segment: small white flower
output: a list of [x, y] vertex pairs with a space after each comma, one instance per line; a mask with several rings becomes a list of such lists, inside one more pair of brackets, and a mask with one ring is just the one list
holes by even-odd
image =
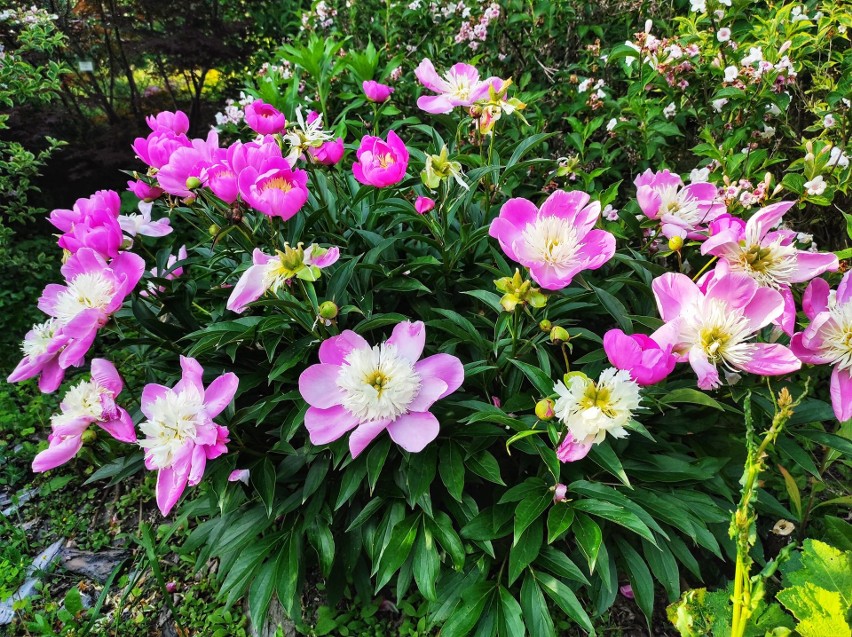
[[830, 154], [829, 165], [834, 165], [840, 168], [847, 168], [850, 163], [850, 158], [843, 153], [840, 148], [835, 146], [831, 148]]
[[823, 122], [823, 124], [825, 128], [832, 128], [836, 123], [836, 121], [832, 114], [828, 114], [824, 117]]
[[698, 168], [694, 169], [690, 172], [689, 179], [691, 183], [707, 182], [711, 171], [709, 167], [705, 167], [703, 168]]
[[706, 13], [706, 0], [690, 0], [690, 5], [691, 11], [698, 13]]
[[737, 78], [739, 74], [738, 70], [736, 66], [729, 66], [724, 69], [724, 81], [727, 83], [733, 82]]
[[717, 33], [717, 40], [723, 43], [729, 41], [731, 36], [731, 31], [728, 27], [724, 27], [719, 29]]
[[602, 211], [602, 217], [609, 221], [614, 222], [619, 220], [619, 211], [611, 206], [613, 205], [608, 204]]
[[611, 118], [613, 119], [610, 119], [606, 126], [606, 131], [610, 132], [614, 129], [618, 122], [619, 121], [615, 118]]
[[822, 176], [823, 175], [818, 175], [811, 180], [805, 183], [804, 186], [809, 195], [821, 195], [825, 192], [827, 185]]
[[589, 88], [592, 84], [593, 80], [590, 78], [584, 80], [578, 85], [577, 90], [580, 93], [585, 93]]
[[672, 102], [663, 109], [663, 114], [666, 119], [670, 119], [674, 117], [677, 111], [676, 105]]
[[717, 112], [721, 112], [724, 105], [728, 103], [728, 98], [721, 98], [712, 101], [712, 108]]

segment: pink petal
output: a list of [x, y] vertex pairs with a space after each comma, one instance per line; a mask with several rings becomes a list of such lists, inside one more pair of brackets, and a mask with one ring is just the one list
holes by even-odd
[[429, 376], [422, 378], [420, 391], [408, 406], [409, 411], [422, 412], [428, 411], [434, 403], [442, 397], [447, 392], [447, 384], [442, 380], [433, 376]]
[[154, 383], [148, 383], [143, 389], [141, 400], [141, 409], [146, 418], [152, 418], [153, 414], [151, 410], [153, 403], [162, 398], [172, 391], [170, 388]]
[[393, 441], [409, 452], [416, 453], [421, 451], [436, 438], [439, 432], [440, 426], [434, 415], [429, 412], [410, 412], [399, 417], [388, 425], [387, 429]]
[[697, 384], [700, 389], [707, 390], [718, 388], [720, 384], [718, 370], [707, 358], [705, 354], [697, 346], [690, 349], [688, 357], [691, 366], [695, 372], [698, 378]]
[[91, 376], [96, 384], [109, 390], [115, 396], [119, 394], [123, 388], [123, 382], [115, 367], [110, 361], [103, 359], [96, 358], [91, 360]]
[[333, 365], [342, 365], [345, 361], [346, 356], [353, 350], [369, 348], [370, 346], [365, 339], [353, 331], [349, 330], [344, 330], [341, 334], [327, 339], [321, 343], [319, 350], [319, 358], [321, 363]]
[[351, 434], [349, 440], [349, 446], [351, 454], [353, 458], [357, 457], [381, 432], [385, 430], [390, 423], [389, 419], [380, 419], [382, 420], [371, 421], [360, 424]]
[[783, 299], [784, 304], [781, 316], [776, 319], [776, 324], [778, 324], [787, 335], [792, 336], [795, 330], [796, 314], [796, 305], [791, 291], [789, 287], [782, 287], [779, 291]]
[[742, 365], [742, 369], [750, 373], [768, 376], [777, 376], [794, 372], [801, 368], [801, 361], [785, 346], [778, 344], [757, 343], [753, 345], [752, 354], [748, 360]]
[[445, 79], [438, 75], [432, 62], [428, 58], [424, 58], [414, 72], [416, 77], [421, 84], [428, 89], [437, 93], [442, 93], [448, 90], [448, 85]]
[[582, 240], [577, 255], [583, 261], [583, 269], [597, 269], [601, 267], [611, 259], [615, 252], [616, 243], [614, 235], [606, 231], [599, 229], [592, 229]]
[[235, 374], [229, 372], [215, 379], [207, 388], [204, 393], [204, 401], [207, 413], [210, 418], [214, 418], [222, 412], [228, 405], [232, 401], [238, 387], [239, 381]]
[[832, 405], [835, 415], [840, 422], [844, 422], [852, 418], [852, 375], [849, 370], [845, 370], [835, 367], [832, 373], [830, 387], [830, 392], [832, 401]]
[[304, 422], [312, 444], [317, 445], [323, 445], [335, 441], [360, 424], [357, 418], [340, 405], [326, 409], [311, 407], [306, 411]]
[[662, 202], [662, 200], [658, 192], [650, 186], [640, 186], [637, 190], [637, 201], [643, 213], [651, 219], [656, 219]]
[[396, 347], [398, 354], [413, 364], [417, 362], [422, 354], [425, 343], [425, 324], [421, 321], [413, 322], [405, 321], [397, 324], [394, 328], [391, 337], [387, 340], [387, 344], [391, 344]]
[[843, 277], [837, 289], [836, 298], [837, 304], [844, 304], [852, 300], [852, 270], [849, 270]]
[[446, 389], [438, 398], [443, 398], [453, 393], [461, 386], [464, 379], [464, 368], [461, 362], [457, 357], [448, 354], [440, 353], [428, 357], [421, 360], [415, 364], [415, 369], [422, 378], [432, 377], [440, 379], [446, 384]]
[[805, 363], [818, 365], [831, 363], [833, 359], [832, 356], [822, 353], [818, 350], [810, 349], [803, 344], [803, 333], [796, 333], [792, 338], [790, 344], [790, 349], [796, 357]]
[[827, 271], [836, 271], [839, 267], [839, 262], [837, 256], [831, 253], [812, 253], [800, 250], [798, 251], [796, 268], [791, 275], [790, 281], [794, 283], [807, 281]]
[[315, 364], [304, 370], [299, 377], [299, 389], [303, 399], [310, 405], [322, 409], [327, 409], [341, 404], [344, 394], [336, 382], [341, 369], [340, 365], [324, 364]]
[[[544, 202], [541, 207], [541, 216], [553, 216], [570, 222], [580, 227], [585, 227], [591, 222], [592, 227], [600, 215], [600, 205], [598, 201], [597, 210], [593, 210], [593, 205], [583, 209], [591, 198], [587, 193], [580, 191], [573, 191], [555, 190]], [[586, 233], [578, 230], [578, 235]]]
[[772, 204], [763, 208], [754, 215], [747, 221], [746, 228], [746, 233], [750, 236], [756, 236], [762, 239], [769, 230], [780, 222], [783, 216], [795, 203], [795, 201], [786, 201]]
[[174, 386], [174, 392], [179, 393], [185, 389], [192, 387], [197, 391], [200, 396], [204, 396], [203, 378], [203, 369], [196, 359], [180, 355], [180, 365], [182, 369], [182, 379]]
[[612, 365], [619, 369], [628, 370], [641, 362], [642, 349], [636, 341], [619, 329], [611, 329], [604, 334], [603, 341], [603, 347], [608, 359]]
[[127, 411], [119, 407], [119, 418], [116, 420], [98, 423], [99, 426], [110, 434], [114, 438], [122, 442], [134, 444], [137, 440], [135, 429], [131, 418]]
[[187, 480], [189, 486], [196, 486], [201, 481], [206, 467], [207, 458], [204, 446], [198, 445], [193, 448], [190, 464], [190, 469]]
[[82, 436], [68, 436], [61, 440], [55, 444], [51, 442], [50, 446], [35, 457], [32, 463], [32, 471], [39, 473], [55, 468], [71, 460], [79, 451], [82, 447]]
[[830, 287], [827, 281], [823, 279], [815, 278], [808, 286], [803, 294], [802, 303], [803, 310], [808, 318], [813, 320], [816, 315], [827, 310], [830, 292]]
[[666, 273], [655, 279], [652, 283], [652, 289], [655, 296], [660, 314], [663, 320], [667, 322], [679, 316], [684, 306], [690, 305], [698, 300], [701, 296], [699, 289], [688, 276], [677, 273]]
[[225, 307], [235, 313], [242, 313], [248, 304], [257, 300], [265, 293], [267, 289], [265, 273], [266, 269], [264, 265], [253, 265], [246, 270], [235, 285]]
[[166, 516], [170, 512], [177, 502], [185, 489], [187, 483], [190, 466], [187, 461], [178, 466], [159, 468], [156, 487], [156, 501], [162, 515]]
[[[781, 317], [784, 311], [784, 298], [782, 294], [775, 290], [768, 288], [758, 288], [753, 291], [753, 296], [746, 306], [741, 307], [744, 315], [749, 321], [752, 330], [756, 331], [769, 324]], [[731, 277], [725, 277], [722, 281], [726, 281]], [[728, 304], [737, 307], [733, 303]], [[795, 316], [795, 307], [793, 310]]]
[[[516, 228], [517, 231], [523, 231], [526, 226], [535, 222], [538, 216], [538, 210], [532, 202], [523, 198], [512, 198], [505, 202], [501, 208], [499, 218], [504, 220]], [[492, 237], [497, 238], [495, 234], [490, 233]]]

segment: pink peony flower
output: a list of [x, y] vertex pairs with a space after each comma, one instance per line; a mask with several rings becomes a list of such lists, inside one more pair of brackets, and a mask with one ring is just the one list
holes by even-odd
[[[24, 357], [8, 377], [6, 382], [13, 383], [39, 376], [39, 389], [44, 393], [51, 393], [57, 389], [64, 378], [65, 368], [59, 365], [59, 355], [67, 345], [69, 338], [61, 331], [61, 327], [56, 319], [51, 318], [46, 322], [34, 325], [26, 335], [21, 347]], [[77, 362], [82, 365], [82, 360]]]
[[219, 162], [203, 169], [200, 178], [203, 184], [209, 188], [214, 194], [227, 204], [233, 204], [239, 196], [238, 174], [229, 166], [227, 162]]
[[345, 151], [343, 140], [344, 138], [340, 137], [333, 141], [326, 142], [317, 148], [309, 147], [308, 152], [316, 163], [324, 165], [336, 165], [342, 158]]
[[141, 180], [131, 180], [127, 182], [128, 186], [128, 190], [145, 202], [152, 201], [158, 198], [163, 194], [163, 190], [158, 187], [149, 184]]
[[660, 221], [663, 235], [669, 238], [676, 236], [698, 240], [704, 239], [701, 232], [705, 230], [707, 225], [726, 211], [725, 204], [716, 201], [717, 191], [715, 185], [705, 182], [695, 182], [685, 187], [680, 177], [665, 170], [655, 173], [648, 169], [634, 180], [637, 190], [637, 200], [642, 211], [648, 218]]
[[415, 70], [415, 74], [419, 82], [426, 88], [438, 94], [437, 96], [421, 96], [416, 103], [420, 109], [432, 114], [444, 114], [449, 113], [457, 106], [467, 107], [479, 100], [487, 98], [489, 94], [489, 87], [493, 85], [497, 91], [502, 85], [500, 78], [492, 77], [480, 82], [478, 69], [470, 65], [459, 63], [450, 68], [443, 76], [439, 76], [431, 61], [426, 57]]
[[227, 151], [218, 147], [218, 134], [212, 129], [206, 140], [198, 139], [193, 139], [189, 147], [177, 149], [170, 157], [168, 163], [161, 167], [157, 174], [157, 178], [161, 188], [170, 194], [183, 198], [193, 196], [189, 180], [194, 178], [203, 184], [204, 171], [217, 163], [225, 160]]
[[167, 515], [177, 502], [187, 485], [194, 486], [200, 482], [208, 460], [216, 458], [227, 451], [228, 429], [212, 421], [231, 403], [240, 382], [234, 373], [227, 373], [217, 378], [205, 389], [202, 381], [203, 369], [195, 359], [181, 356], [182, 379], [172, 388], [152, 383], [144, 387], [141, 400], [141, 409], [146, 419], [139, 428], [146, 437], [138, 443], [145, 451], [145, 467], [150, 470], [157, 470], [156, 500], [162, 514]]
[[619, 591], [625, 598], [630, 599], [634, 599], [634, 593], [631, 585], [627, 584], [628, 585], [623, 585], [619, 587]]
[[[170, 254], [163, 270], [159, 270], [156, 266], [149, 271], [153, 277], [169, 280], [173, 280], [183, 275], [183, 266], [173, 268], [177, 262], [186, 260], [188, 255], [185, 244], [179, 248], [177, 255]], [[147, 290], [140, 291], [140, 296], [148, 297], [151, 294], [159, 294], [165, 292], [165, 288], [149, 281]]]
[[286, 120], [284, 115], [273, 106], [260, 100], [256, 100], [245, 106], [245, 122], [254, 131], [262, 135], [276, 134], [282, 132], [286, 126]]
[[128, 215], [119, 215], [118, 222], [122, 231], [130, 237], [134, 237], [138, 235], [154, 237], [161, 237], [170, 234], [173, 230], [170, 225], [170, 219], [166, 217], [153, 222], [151, 216], [152, 202], [139, 202], [139, 214], [135, 213]]
[[561, 483], [557, 483], [554, 488], [553, 502], [558, 503], [566, 501], [567, 485]]
[[564, 463], [568, 463], [580, 460], [587, 456], [593, 444], [594, 443], [580, 443], [575, 441], [574, 437], [570, 431], [566, 431], [565, 436], [556, 451], [557, 458]]
[[260, 171], [265, 163], [272, 159], [281, 159], [283, 155], [279, 145], [274, 136], [266, 136], [259, 141], [245, 143], [237, 141], [228, 148], [224, 162], [237, 176], [246, 168], [250, 166]]
[[168, 130], [178, 135], [187, 133], [189, 129], [189, 120], [186, 114], [179, 110], [174, 112], [164, 111], [159, 113], [155, 116], [146, 116], [146, 122], [150, 129], [155, 132], [162, 130]]
[[167, 164], [175, 151], [180, 148], [191, 147], [191, 141], [183, 134], [177, 134], [167, 129], [158, 129], [150, 134], [145, 138], [136, 138], [132, 146], [138, 158], [150, 167], [158, 169]]
[[668, 345], [664, 348], [651, 338], [642, 334], [626, 335], [621, 329], [612, 329], [605, 334], [603, 340], [604, 349], [611, 364], [619, 369], [628, 371], [632, 379], [640, 386], [646, 386], [655, 384], [665, 379], [673, 370], [677, 361], [672, 354], [672, 346]]
[[698, 377], [698, 387], [702, 389], [714, 389], [720, 386], [719, 365], [732, 372], [742, 371], [767, 376], [783, 375], [799, 370], [801, 363], [786, 346], [778, 344], [756, 343], [751, 341], [761, 329], [778, 318], [783, 311], [784, 301], [780, 293], [773, 289], [761, 287], [750, 277], [739, 272], [712, 278], [704, 292], [687, 276], [679, 273], [666, 273], [653, 281], [652, 286], [661, 316], [666, 323], [653, 334], [652, 338], [663, 348], [670, 347], [680, 362], [688, 360]]
[[600, 216], [600, 202], [589, 203], [589, 195], [580, 191], [563, 191], [559, 190], [550, 195], [538, 210], [531, 201], [521, 198], [510, 199], [502, 207], [499, 216], [492, 222], [489, 234], [498, 240], [503, 251], [510, 258], [529, 268], [531, 276], [539, 285], [549, 290], [559, 290], [569, 285], [576, 274], [586, 269], [598, 269], [611, 259], [615, 251], [615, 237], [610, 233], [594, 227]]
[[395, 89], [387, 85], [371, 80], [362, 82], [362, 88], [367, 99], [372, 102], [378, 103], [382, 103], [388, 100]]
[[404, 178], [409, 159], [409, 152], [405, 145], [395, 132], [389, 131], [386, 143], [381, 138], [370, 136], [364, 136], [356, 153], [357, 161], [353, 165], [353, 174], [360, 183], [380, 188], [385, 187], [398, 183]]
[[96, 424], [118, 440], [129, 443], [136, 443], [136, 436], [131, 417], [126, 410], [116, 405], [114, 401], [123, 388], [123, 382], [112, 362], [102, 359], [93, 359], [91, 363], [91, 380], [81, 382], [69, 389], [60, 405], [61, 412], [50, 419], [52, 432], [49, 437], [49, 447], [36, 456], [32, 464], [33, 471], [42, 472], [52, 469], [65, 463], [75, 456], [82, 446], [82, 435], [91, 424]]
[[273, 158], [264, 162], [259, 169], [249, 165], [239, 173], [239, 189], [244, 200], [255, 209], [270, 217], [280, 217], [285, 220], [289, 219], [300, 210], [308, 199], [307, 180], [307, 173], [299, 169], [293, 169], [285, 159]]
[[238, 481], [244, 484], [248, 485], [250, 476], [250, 470], [246, 469], [236, 469], [229, 474], [228, 479], [229, 482], [236, 482]]
[[350, 431], [349, 447], [353, 457], [358, 456], [376, 436], [386, 429], [392, 440], [409, 452], [418, 453], [439, 434], [439, 422], [429, 410], [433, 403], [456, 391], [463, 383], [464, 369], [459, 359], [451, 355], [439, 353], [420, 360], [425, 342], [425, 325], [420, 321], [413, 323], [405, 321], [396, 325], [390, 338], [379, 346], [372, 346], [362, 337], [349, 329], [324, 341], [319, 350], [320, 363], [309, 367], [300, 375], [299, 388], [302, 396], [310, 406], [305, 416], [305, 424], [314, 445], [328, 444]]
[[276, 256], [270, 256], [255, 248], [253, 254], [253, 265], [246, 270], [234, 287], [226, 305], [227, 309], [239, 313], [244, 311], [249, 303], [254, 302], [270, 290], [274, 293], [294, 278], [311, 281], [317, 280], [320, 275], [320, 270], [333, 264], [339, 259], [339, 248], [335, 247], [324, 249], [316, 244], [311, 244], [307, 249], [303, 249], [301, 243], [294, 249], [285, 244], [285, 250], [278, 252]]
[[424, 214], [432, 210], [436, 205], [434, 200], [428, 197], [422, 196], [418, 196], [415, 202], [414, 206], [416, 211], [420, 214]]
[[791, 344], [791, 351], [805, 363], [833, 365], [830, 384], [830, 391], [833, 410], [838, 420], [843, 422], [852, 418], [852, 345], [848, 335], [852, 333], [852, 272], [846, 272], [834, 295], [824, 279], [814, 279], [807, 288], [803, 297], [803, 310], [812, 323], [803, 331], [794, 334]]
[[836, 271], [840, 264], [835, 254], [803, 251], [795, 247], [796, 233], [786, 229], [772, 230], [795, 202], [781, 202], [764, 207], [756, 213], [744, 224], [738, 220], [724, 221], [725, 216], [719, 218], [711, 228], [712, 233], [702, 246], [701, 254], [711, 254], [720, 258], [714, 275], [721, 276], [728, 272], [740, 272], [748, 275], [760, 285], [778, 290], [784, 298], [784, 311], [778, 322], [785, 332], [792, 335], [795, 327], [796, 309], [790, 286], [794, 283], [805, 282], [827, 271]]
[[78, 199], [71, 210], [59, 209], [52, 211], [49, 217], [50, 223], [63, 232], [58, 241], [58, 245], [73, 254], [82, 248], [91, 248], [106, 258], [112, 258], [116, 256], [123, 241], [123, 235], [119, 224], [120, 198], [117, 192], [110, 190], [104, 190], [94, 193], [91, 197]]

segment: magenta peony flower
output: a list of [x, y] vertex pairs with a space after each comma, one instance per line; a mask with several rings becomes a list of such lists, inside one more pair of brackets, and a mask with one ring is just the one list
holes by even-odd
[[289, 219], [300, 210], [308, 199], [307, 180], [307, 173], [299, 169], [293, 169], [285, 159], [273, 158], [264, 162], [259, 169], [249, 165], [240, 172], [238, 182], [241, 195], [250, 206], [270, 217], [280, 217], [285, 220]]
[[324, 249], [316, 244], [311, 244], [307, 249], [303, 249], [301, 243], [294, 249], [285, 244], [284, 252], [279, 251], [276, 256], [270, 256], [255, 248], [253, 254], [253, 265], [246, 270], [234, 287], [226, 305], [227, 309], [239, 313], [243, 312], [248, 304], [257, 300], [270, 289], [274, 292], [294, 278], [312, 281], [319, 279], [320, 270], [335, 263], [339, 257], [339, 248], [335, 247]]
[[273, 106], [260, 100], [256, 100], [245, 106], [245, 122], [254, 131], [262, 135], [276, 134], [282, 132], [286, 126], [286, 120], [284, 115]]
[[805, 363], [834, 365], [830, 383], [830, 391], [833, 410], [838, 420], [843, 422], [852, 418], [852, 345], [848, 336], [852, 333], [852, 272], [846, 272], [838, 287], [836, 294], [832, 294], [827, 282], [822, 279], [814, 279], [807, 288], [803, 297], [803, 310], [812, 323], [803, 331], [794, 334], [791, 344], [791, 351]]
[[186, 114], [179, 110], [174, 112], [164, 111], [159, 113], [155, 116], [146, 116], [146, 122], [150, 129], [155, 132], [162, 130], [167, 130], [179, 135], [187, 133], [189, 129], [189, 120]]
[[145, 202], [152, 201], [158, 198], [163, 194], [163, 190], [158, 187], [149, 184], [141, 180], [131, 180], [127, 182], [128, 186], [128, 190]]
[[189, 180], [194, 178], [203, 184], [203, 177], [206, 169], [226, 159], [227, 151], [218, 147], [218, 136], [216, 132], [211, 130], [206, 140], [198, 139], [193, 139], [190, 147], [177, 149], [171, 156], [167, 164], [161, 167], [157, 174], [159, 185], [168, 193], [178, 197], [185, 198], [193, 195]]
[[605, 334], [603, 340], [604, 349], [611, 364], [619, 369], [628, 371], [632, 379], [640, 386], [646, 386], [655, 384], [665, 379], [673, 370], [677, 362], [670, 344], [664, 348], [651, 338], [642, 334], [626, 335], [621, 329], [612, 329]]
[[722, 366], [731, 372], [743, 371], [766, 376], [784, 375], [798, 370], [802, 364], [787, 347], [779, 344], [756, 343], [751, 341], [758, 331], [778, 318], [783, 311], [784, 302], [780, 293], [773, 289], [761, 287], [750, 277], [739, 272], [711, 279], [704, 293], [688, 276], [678, 273], [667, 273], [653, 280], [652, 287], [661, 316], [666, 323], [651, 336], [663, 348], [670, 347], [680, 362], [688, 360], [698, 377], [698, 386], [702, 389], [715, 389], [721, 385], [718, 366]]
[[637, 190], [637, 200], [642, 211], [648, 218], [660, 221], [662, 234], [670, 239], [675, 236], [697, 240], [701, 240], [706, 237], [700, 233], [706, 230], [706, 226], [726, 211], [725, 204], [717, 201], [717, 188], [708, 182], [696, 182], [684, 187], [683, 182], [679, 176], [665, 170], [655, 173], [648, 169], [634, 180]]
[[532, 278], [540, 285], [549, 290], [559, 290], [569, 285], [576, 274], [586, 269], [598, 269], [611, 259], [615, 251], [615, 238], [611, 233], [594, 228], [600, 216], [600, 202], [589, 203], [589, 195], [579, 191], [554, 191], [538, 210], [532, 202], [522, 198], [509, 199], [502, 207], [499, 216], [492, 222], [489, 234], [498, 240], [503, 251], [510, 258], [529, 268]]
[[[7, 382], [11, 383], [18, 382], [39, 376], [38, 387], [44, 393], [51, 393], [57, 389], [64, 378], [65, 368], [59, 365], [59, 355], [64, 349], [68, 343], [69, 339], [61, 330], [61, 326], [56, 319], [51, 318], [46, 322], [34, 325], [26, 335], [21, 347], [24, 357], [8, 377]], [[82, 364], [82, 361], [76, 361], [74, 365]]]
[[229, 166], [227, 162], [221, 162], [202, 169], [200, 179], [204, 185], [208, 187], [215, 195], [228, 204], [233, 204], [239, 196], [238, 174]]
[[565, 436], [556, 451], [557, 458], [564, 463], [574, 462], [583, 459], [588, 455], [593, 443], [580, 443], [576, 441], [570, 431], [566, 431]]
[[362, 82], [362, 88], [367, 99], [372, 102], [378, 103], [382, 103], [388, 100], [395, 89], [387, 85], [371, 80]]
[[414, 206], [416, 211], [420, 214], [424, 214], [432, 210], [436, 205], [434, 200], [428, 197], [422, 196], [418, 196], [415, 202]]
[[396, 325], [390, 338], [380, 345], [372, 346], [362, 337], [349, 329], [324, 341], [319, 350], [320, 363], [307, 368], [299, 377], [299, 388], [302, 396], [310, 406], [305, 416], [305, 424], [314, 445], [328, 444], [350, 431], [349, 447], [353, 457], [358, 456], [381, 431], [387, 430], [392, 440], [408, 452], [419, 452], [439, 434], [439, 423], [429, 410], [434, 402], [456, 391], [463, 383], [464, 369], [459, 359], [454, 356], [441, 353], [420, 360], [425, 342], [425, 325], [420, 321], [413, 323], [405, 321]]
[[344, 138], [340, 137], [333, 141], [326, 142], [317, 148], [309, 147], [308, 152], [316, 163], [324, 165], [334, 165], [341, 161], [345, 151], [343, 140]]
[[751, 277], [760, 285], [778, 290], [784, 298], [784, 311], [778, 322], [785, 332], [792, 335], [795, 327], [796, 309], [790, 285], [807, 281], [827, 271], [836, 271], [840, 266], [836, 255], [829, 253], [813, 253], [797, 249], [795, 245], [796, 233], [786, 229], [771, 230], [781, 222], [783, 215], [796, 203], [791, 201], [773, 204], [765, 207], [756, 213], [744, 224], [731, 220], [726, 222], [722, 216], [711, 227], [712, 234], [702, 245], [701, 254], [711, 254], [720, 258], [714, 275], [722, 276], [728, 272], [741, 272]]
[[82, 446], [82, 435], [91, 424], [96, 424], [118, 440], [129, 443], [137, 442], [132, 420], [127, 411], [115, 404], [115, 399], [123, 388], [122, 380], [113, 364], [105, 359], [93, 359], [91, 363], [91, 380], [81, 382], [69, 389], [60, 405], [61, 412], [50, 419], [52, 432], [49, 437], [49, 447], [36, 456], [31, 465], [34, 472], [43, 472], [66, 463], [75, 456]]
[[170, 225], [170, 219], [165, 217], [154, 222], [151, 217], [152, 202], [139, 202], [139, 214], [135, 213], [128, 215], [119, 215], [118, 222], [122, 231], [128, 236], [133, 237], [138, 235], [154, 237], [161, 237], [170, 234], [173, 230]]
[[190, 140], [183, 134], [177, 134], [167, 129], [158, 129], [150, 134], [145, 138], [136, 138], [132, 146], [138, 158], [153, 168], [158, 169], [167, 164], [175, 151], [180, 148], [192, 146]]
[[404, 177], [408, 165], [409, 153], [405, 145], [395, 132], [390, 131], [386, 142], [380, 138], [371, 136], [364, 136], [356, 153], [358, 161], [353, 164], [353, 174], [360, 183], [380, 188], [389, 186], [400, 182]]
[[430, 60], [426, 57], [415, 70], [415, 75], [420, 83], [426, 88], [438, 94], [437, 96], [421, 96], [416, 103], [420, 109], [433, 114], [444, 114], [449, 113], [457, 106], [467, 107], [479, 100], [487, 98], [489, 94], [489, 87], [493, 85], [497, 91], [502, 85], [502, 80], [496, 77], [492, 77], [480, 82], [478, 69], [470, 65], [461, 63], [456, 64], [447, 71], [443, 77], [439, 76]]
[[49, 221], [63, 233], [58, 240], [58, 245], [73, 254], [82, 248], [91, 248], [106, 258], [112, 258], [117, 255], [123, 240], [121, 228], [119, 224], [120, 196], [113, 190], [103, 190], [97, 192], [90, 197], [78, 199], [71, 210], [59, 209], [50, 212]]
[[141, 409], [146, 419], [139, 428], [146, 437], [137, 443], [145, 450], [145, 467], [150, 470], [157, 470], [156, 500], [162, 514], [167, 515], [177, 502], [187, 485], [194, 486], [200, 482], [208, 460], [216, 458], [227, 451], [228, 429], [212, 421], [231, 403], [240, 382], [234, 373], [227, 373], [217, 378], [205, 389], [202, 381], [203, 369], [195, 359], [181, 356], [182, 379], [172, 388], [152, 383], [144, 387], [141, 400]]
[[237, 175], [250, 166], [262, 172], [263, 165], [270, 159], [281, 159], [283, 155], [279, 145], [274, 136], [265, 136], [261, 141], [257, 141], [245, 143], [237, 141], [227, 149], [225, 163]]

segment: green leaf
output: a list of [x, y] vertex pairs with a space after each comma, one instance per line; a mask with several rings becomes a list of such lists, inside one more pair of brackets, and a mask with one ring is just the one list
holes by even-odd
[[512, 585], [527, 566], [533, 562], [538, 555], [542, 545], [543, 523], [539, 517], [523, 534], [518, 542], [511, 547], [509, 557], [508, 584]]
[[485, 449], [476, 455], [469, 458], [467, 464], [471, 471], [491, 482], [506, 486], [500, 474], [499, 466], [494, 456]]
[[513, 546], [517, 544], [521, 536], [530, 525], [537, 520], [552, 502], [553, 498], [552, 494], [549, 490], [545, 490], [537, 494], [531, 494], [520, 501], [515, 510]]
[[535, 563], [539, 567], [561, 578], [578, 582], [585, 585], [589, 585], [589, 581], [578, 567], [562, 552], [548, 546], [542, 549]]
[[258, 572], [251, 584], [249, 590], [248, 599], [250, 616], [255, 626], [262, 626], [275, 588], [276, 564], [274, 560], [268, 560], [263, 565]]
[[587, 561], [590, 573], [593, 573], [598, 554], [602, 540], [602, 532], [597, 523], [587, 516], [581, 513], [576, 515], [573, 527], [574, 535], [580, 550], [585, 557]]
[[439, 458], [438, 469], [440, 476], [450, 495], [458, 502], [462, 502], [462, 496], [464, 485], [465, 468], [464, 465], [464, 453], [461, 447], [455, 442], [451, 442], [439, 448]]
[[596, 634], [591, 620], [573, 591], [566, 585], [556, 578], [548, 574], [540, 572], [535, 572], [535, 578], [545, 592], [559, 607], [562, 611], [589, 633], [594, 636]]
[[845, 619], [848, 605], [844, 606], [840, 593], [824, 589], [813, 583], [807, 582], [800, 585], [780, 591], [776, 597], [796, 618], [799, 622], [796, 627], [796, 631], [803, 637], [849, 637], [850, 633], [849, 625]]
[[848, 456], [852, 457], [852, 441], [837, 435], [817, 430], [798, 430], [794, 432], [798, 436], [803, 437], [840, 452]]
[[275, 500], [276, 470], [269, 458], [264, 458], [251, 472], [249, 476], [254, 487], [261, 499], [266, 509], [267, 516], [271, 518]]
[[603, 307], [616, 321], [621, 329], [626, 333], [630, 334], [634, 332], [633, 324], [629, 317], [629, 313], [623, 304], [617, 298], [607, 291], [591, 285], [591, 287]]
[[553, 392], [554, 384], [551, 378], [540, 369], [531, 365], [515, 359], [509, 359], [510, 362], [522, 371], [539, 393], [540, 396], [548, 396]]
[[852, 551], [843, 552], [820, 541], [812, 539], [806, 539], [803, 543], [801, 554], [801, 568], [794, 571], [790, 569], [790, 563], [786, 564], [782, 568], [785, 578], [785, 585], [798, 586], [810, 583], [826, 590], [840, 593], [846, 608], [852, 607]]
[[376, 443], [375, 443], [369, 451], [366, 458], [368, 483], [371, 496], [375, 487], [384, 465], [390, 448], [391, 441], [389, 436], [384, 436]]
[[593, 445], [589, 452], [589, 458], [596, 464], [616, 477], [627, 487], [631, 487], [628, 477], [625, 472], [621, 462], [615, 452], [611, 447], [607, 441], [600, 444]]
[[637, 604], [645, 616], [650, 628], [653, 613], [654, 589], [652, 577], [647, 565], [637, 551], [626, 541], [619, 539], [618, 546], [625, 563], [627, 573]]
[[523, 637], [526, 633], [521, 606], [511, 593], [505, 588], [501, 586], [498, 588], [499, 604], [498, 634], [502, 637]]
[[463, 591], [461, 600], [442, 627], [441, 632], [442, 637], [463, 637], [469, 633], [482, 615], [484, 609], [495, 589], [493, 583], [483, 582], [470, 587]]
[[433, 602], [437, 600], [437, 594], [435, 586], [440, 570], [440, 561], [432, 533], [424, 520], [423, 525], [414, 545], [413, 562], [413, 574], [419, 590], [426, 599]]
[[409, 505], [411, 505], [420, 498], [424, 493], [428, 493], [430, 486], [435, 478], [437, 455], [435, 446], [433, 445], [419, 453], [410, 455], [408, 460], [406, 474], [406, 479], [408, 490]]
[[795, 480], [787, 470], [779, 464], [778, 468], [782, 474], [787, 492], [797, 521], [801, 521], [802, 509], [801, 497], [800, 492]]
[[79, 590], [76, 586], [72, 586], [67, 592], [64, 598], [64, 608], [73, 616], [75, 616], [83, 610], [82, 598]]
[[724, 407], [706, 394], [700, 391], [689, 388], [682, 388], [671, 391], [659, 401], [663, 404], [686, 403], [696, 405], [700, 405], [724, 411]]
[[572, 507], [577, 511], [582, 511], [589, 514], [609, 520], [630, 530], [656, 545], [656, 540], [647, 525], [634, 513], [619, 505], [601, 500], [591, 499], [586, 499], [573, 502]]
[[421, 516], [417, 514], [412, 514], [400, 521], [394, 526], [388, 543], [384, 548], [379, 559], [379, 564], [376, 573], [376, 580], [375, 591], [379, 591], [389, 582], [392, 576], [404, 563], [411, 551], [417, 535], [418, 522]]
[[550, 544], [565, 532], [571, 525], [574, 520], [575, 515], [574, 510], [564, 503], [555, 503], [551, 508], [549, 512], [547, 521], [548, 535], [547, 543]]
[[555, 629], [546, 600], [532, 572], [528, 571], [525, 575], [521, 589], [521, 606], [523, 611], [525, 622], [531, 637], [556, 637]]

